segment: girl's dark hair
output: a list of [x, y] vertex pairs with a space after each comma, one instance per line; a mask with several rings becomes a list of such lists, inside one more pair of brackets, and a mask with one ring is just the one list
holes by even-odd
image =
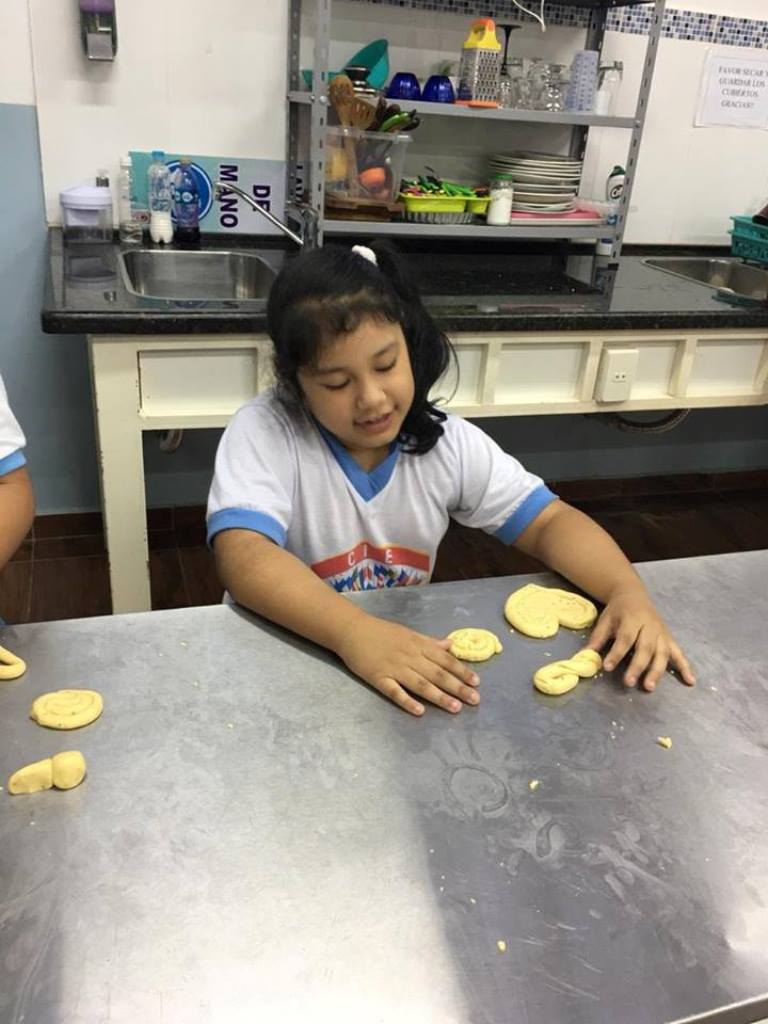
[[274, 344], [274, 361], [278, 395], [285, 401], [303, 401], [297, 374], [300, 368], [316, 364], [322, 347], [340, 335], [354, 331], [365, 318], [372, 317], [399, 324], [406, 340], [415, 383], [414, 400], [403, 424], [398, 440], [404, 450], [416, 454], [428, 453], [442, 434], [446, 414], [429, 401], [430, 390], [447, 368], [454, 354], [447, 337], [437, 326], [424, 307], [410, 275], [394, 251], [380, 243], [373, 246], [377, 259], [377, 265], [350, 249], [331, 245], [302, 253], [283, 267], [273, 284], [267, 307], [268, 330]]

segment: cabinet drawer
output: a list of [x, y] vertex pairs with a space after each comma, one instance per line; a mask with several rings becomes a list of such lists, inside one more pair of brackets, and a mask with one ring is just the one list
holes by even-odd
[[229, 415], [267, 386], [271, 365], [270, 356], [261, 345], [252, 347], [224, 348], [213, 350], [176, 349], [139, 351], [138, 355], [139, 371], [139, 397], [141, 416]]

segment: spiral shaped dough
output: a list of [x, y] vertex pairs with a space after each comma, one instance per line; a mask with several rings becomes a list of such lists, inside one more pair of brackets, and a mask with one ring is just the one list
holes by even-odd
[[478, 662], [487, 660], [502, 651], [502, 645], [497, 636], [488, 630], [477, 628], [463, 628], [451, 632], [447, 637], [451, 642], [450, 653], [459, 659], [471, 662]]
[[44, 694], [38, 697], [33, 703], [29, 716], [40, 725], [49, 728], [64, 730], [80, 728], [94, 722], [103, 712], [103, 703], [101, 695], [97, 691], [85, 690], [65, 689]]
[[0, 645], [0, 679], [5, 680], [13, 680], [23, 675], [26, 670], [26, 663], [20, 658]]
[[560, 696], [575, 688], [581, 678], [589, 678], [595, 676], [602, 666], [602, 659], [598, 653], [588, 648], [578, 652], [572, 658], [548, 664], [537, 670], [533, 678], [534, 685], [539, 691], [548, 695]]
[[528, 584], [514, 592], [509, 596], [505, 604], [504, 613], [507, 620], [515, 629], [526, 635], [537, 638], [546, 638], [556, 635], [560, 625], [573, 629], [582, 629], [592, 625], [597, 617], [597, 610], [594, 604], [582, 596], [555, 588], [547, 588], [534, 584]]

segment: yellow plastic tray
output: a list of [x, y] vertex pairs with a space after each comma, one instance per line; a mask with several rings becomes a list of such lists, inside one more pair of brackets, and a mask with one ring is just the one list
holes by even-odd
[[408, 213], [461, 213], [465, 211], [467, 202], [466, 197], [435, 196], [435, 195], [415, 196], [401, 193], [400, 198], [405, 204]]
[[467, 199], [467, 211], [474, 214], [485, 214], [487, 210], [490, 201], [490, 197], [481, 197], [473, 199]]

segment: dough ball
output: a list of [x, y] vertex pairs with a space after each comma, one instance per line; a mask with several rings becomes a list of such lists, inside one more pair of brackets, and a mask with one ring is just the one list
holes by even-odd
[[477, 628], [463, 628], [454, 631], [449, 634], [447, 639], [451, 640], [450, 653], [455, 657], [464, 661], [477, 662], [488, 660], [495, 654], [500, 653], [503, 648], [497, 636], [488, 630]]
[[90, 690], [71, 690], [67, 689], [43, 694], [34, 701], [29, 716], [40, 725], [49, 728], [65, 730], [83, 727], [96, 720], [103, 711], [102, 697], [98, 692]]

